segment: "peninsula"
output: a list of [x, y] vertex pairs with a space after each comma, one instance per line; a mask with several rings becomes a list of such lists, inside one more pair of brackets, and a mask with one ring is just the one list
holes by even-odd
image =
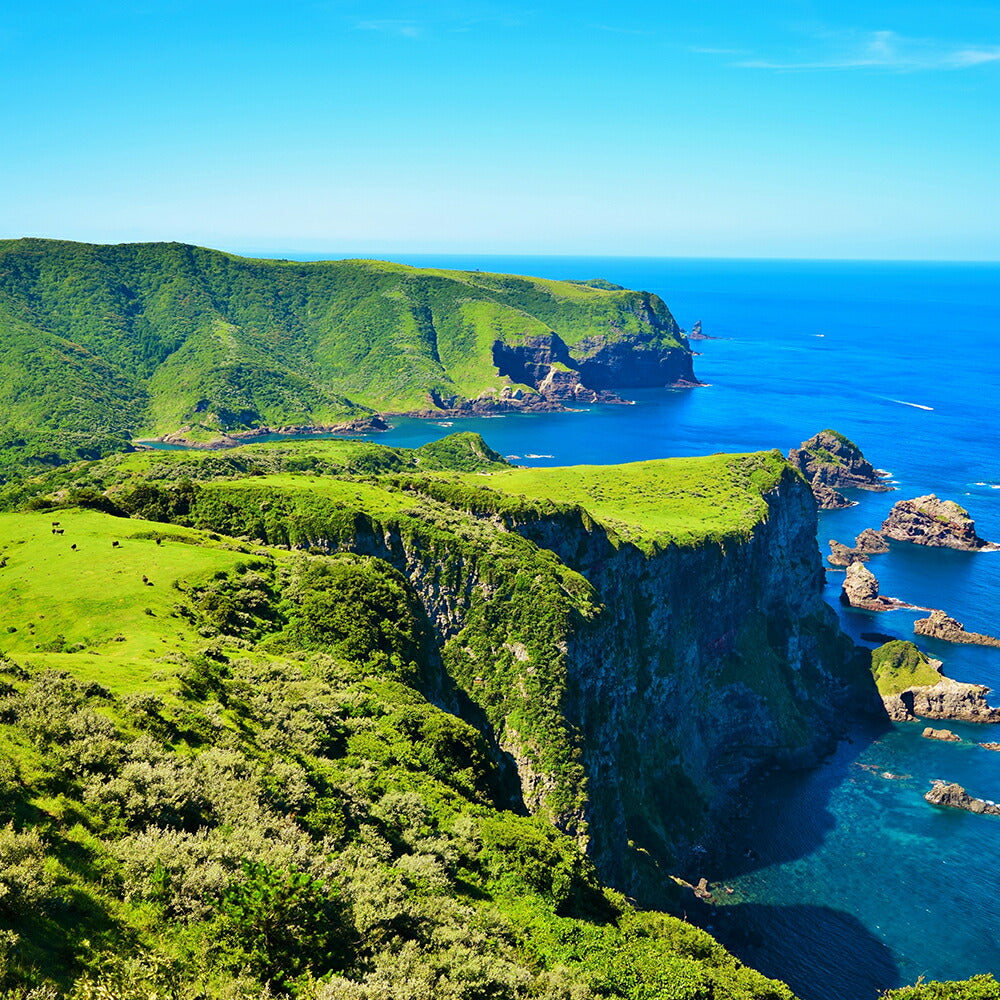
[[662, 300], [654, 294], [626, 289], [602, 280], [562, 281], [481, 272], [415, 268], [373, 260], [313, 262], [254, 260], [176, 242], [109, 246], [27, 239], [0, 241], [0, 402], [5, 418], [0, 437], [1, 469], [38, 468], [127, 449], [137, 440], [157, 438], [192, 444], [228, 444], [272, 430], [283, 433], [384, 428], [381, 414], [479, 414], [623, 401], [621, 389], [696, 385], [689, 342]]

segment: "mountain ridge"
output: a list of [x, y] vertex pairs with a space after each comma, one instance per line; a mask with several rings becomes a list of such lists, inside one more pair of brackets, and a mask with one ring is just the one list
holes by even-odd
[[695, 383], [688, 343], [663, 301], [652, 293], [605, 287], [606, 283], [563, 281], [471, 271], [450, 271], [369, 260], [307, 262], [254, 259], [175, 242], [104, 245], [27, 239], [0, 241], [0, 406], [8, 417], [0, 448], [8, 452], [8, 465], [39, 467], [129, 448], [136, 439], [175, 436], [197, 443], [266, 428], [342, 428], [373, 420], [380, 413], [447, 413], [558, 409], [572, 402], [619, 401], [615, 388]]

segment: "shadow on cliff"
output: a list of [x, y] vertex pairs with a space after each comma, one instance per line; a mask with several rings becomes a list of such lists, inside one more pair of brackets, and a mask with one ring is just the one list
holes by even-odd
[[852, 915], [826, 907], [803, 905], [778, 906], [747, 903], [718, 908], [709, 929], [714, 936], [742, 961], [767, 976], [785, 981], [801, 1000], [875, 1000], [882, 991], [901, 985], [900, 973], [889, 949], [875, 937]]

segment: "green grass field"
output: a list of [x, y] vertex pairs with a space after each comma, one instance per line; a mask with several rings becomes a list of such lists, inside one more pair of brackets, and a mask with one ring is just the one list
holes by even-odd
[[[0, 515], [0, 558], [7, 562], [0, 570], [0, 599], [5, 610], [0, 632], [0, 652], [32, 664], [67, 670], [84, 681], [96, 681], [117, 693], [168, 686], [173, 670], [169, 653], [190, 653], [206, 643], [176, 611], [180, 595], [174, 584], [198, 583], [247, 559], [246, 555], [226, 548], [203, 533], [175, 526], [114, 517], [97, 511], [74, 509]], [[64, 534], [52, 534], [52, 521], [59, 521]]]
[[761, 494], [776, 486], [786, 465], [777, 451], [750, 455], [717, 455], [649, 461], [617, 466], [580, 466], [561, 468], [532, 468], [505, 470], [465, 477], [466, 481], [514, 495], [578, 505], [586, 509], [597, 522], [615, 531], [623, 539], [641, 544], [692, 544], [733, 534], [746, 535], [767, 515], [767, 505]]

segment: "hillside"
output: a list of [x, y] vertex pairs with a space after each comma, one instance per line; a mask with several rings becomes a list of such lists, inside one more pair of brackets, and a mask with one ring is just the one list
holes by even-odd
[[95, 457], [128, 447], [132, 439], [176, 435], [203, 442], [259, 428], [364, 426], [378, 413], [553, 408], [572, 402], [616, 399], [613, 389], [694, 381], [690, 349], [666, 306], [656, 295], [617, 288], [601, 281], [572, 282], [485, 273], [420, 269], [368, 260], [303, 263], [249, 259], [182, 244], [93, 245], [24, 238], [0, 242], [0, 410], [5, 417], [0, 439], [0, 471]]
[[0, 989], [36, 988], [33, 998], [264, 998], [266, 989], [312, 1000], [695, 998], [790, 998], [787, 988], [742, 967], [705, 933], [654, 908], [691, 908], [670, 876], [694, 877], [692, 846], [707, 839], [741, 787], [772, 765], [806, 760], [826, 747], [845, 705], [864, 705], [874, 685], [820, 600], [814, 514], [807, 486], [773, 453], [566, 470], [557, 475], [511, 468], [476, 436], [463, 433], [413, 451], [345, 441], [281, 442], [210, 452], [132, 453], [60, 468], [0, 491], [0, 598], [3, 602], [0, 794], [10, 825], [0, 832]]

